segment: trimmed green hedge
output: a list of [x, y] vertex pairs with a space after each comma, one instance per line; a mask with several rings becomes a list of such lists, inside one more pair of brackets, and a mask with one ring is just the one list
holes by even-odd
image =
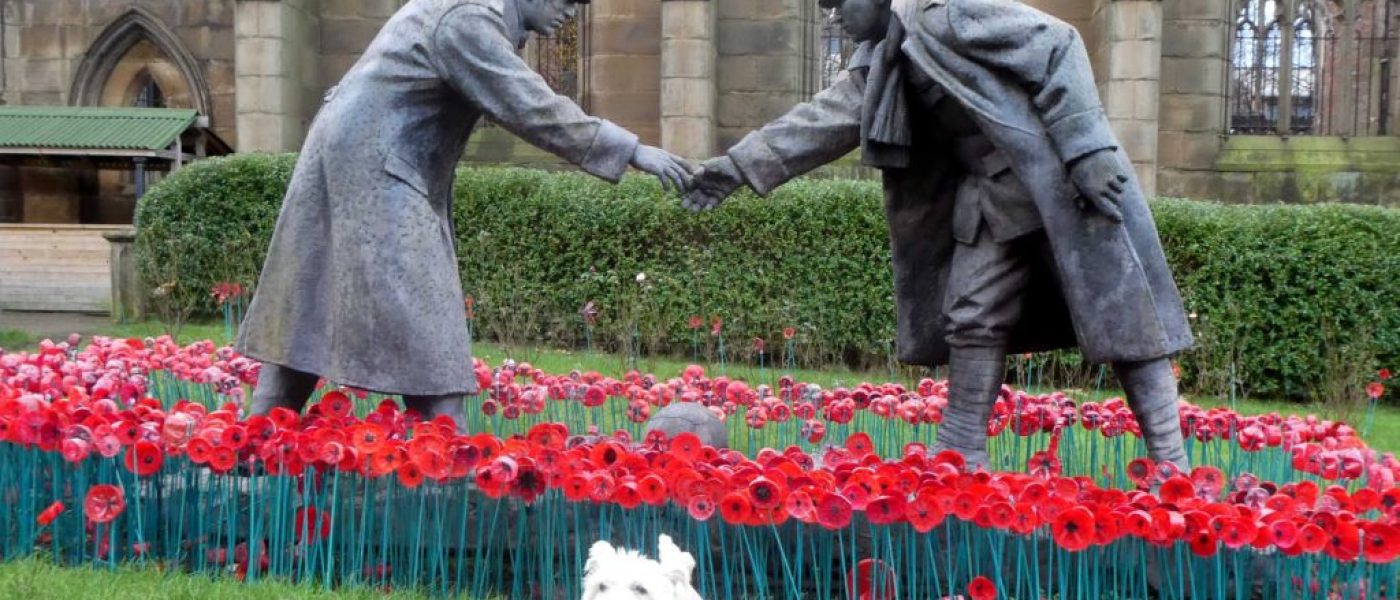
[[[617, 187], [581, 174], [473, 167], [459, 171], [455, 220], [465, 291], [474, 298], [478, 333], [499, 339], [577, 345], [588, 336], [578, 310], [592, 300], [600, 313], [591, 337], [598, 346], [688, 353], [695, 339], [712, 353], [716, 341], [708, 335], [712, 317], [721, 317], [730, 358], [747, 357], [754, 337], [767, 339], [770, 353], [781, 353], [783, 327], [797, 327], [802, 363], [869, 362], [887, 356], [894, 329], [888, 249], [878, 184], [870, 181], [802, 180], [783, 187], [765, 201], [744, 193], [718, 211], [696, 215], [684, 211], [649, 178], [630, 177]], [[1255, 396], [1300, 396], [1314, 393], [1341, 375], [1328, 358], [1346, 355], [1359, 374], [1381, 365], [1400, 366], [1400, 211], [1363, 206], [1228, 206], [1180, 200], [1153, 202], [1163, 241], [1201, 338], [1200, 348], [1181, 359], [1190, 381], [1199, 385], [1229, 383]], [[288, 155], [242, 155], [200, 162], [163, 181], [141, 202], [137, 218], [141, 274], [150, 288], [203, 314], [215, 312], [207, 291], [220, 280], [254, 284], [295, 157]], [[698, 335], [686, 324], [692, 314], [706, 321]]]

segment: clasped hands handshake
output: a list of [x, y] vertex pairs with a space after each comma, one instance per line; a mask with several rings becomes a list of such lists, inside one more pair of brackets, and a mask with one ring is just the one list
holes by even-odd
[[640, 144], [631, 162], [631, 166], [656, 176], [665, 190], [683, 194], [683, 207], [696, 212], [715, 208], [744, 184], [743, 180], [732, 160], [724, 156], [707, 160], [698, 168], [688, 161], [661, 149]]
[[[732, 159], [724, 155], [707, 160], [697, 169], [692, 163], [658, 148], [642, 145], [638, 149], [631, 164], [635, 167], [657, 176], [665, 189], [683, 194], [683, 207], [696, 212], [714, 209], [743, 185], [744, 181]], [[1101, 150], [1078, 159], [1069, 165], [1069, 177], [1079, 192], [1077, 199], [1081, 210], [1096, 212], [1114, 223], [1123, 223], [1123, 216], [1120, 205], [1130, 180], [1114, 150]]]

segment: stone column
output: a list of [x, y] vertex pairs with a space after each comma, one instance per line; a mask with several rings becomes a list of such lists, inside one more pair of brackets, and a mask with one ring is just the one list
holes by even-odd
[[309, 70], [315, 67], [307, 64], [306, 53], [315, 37], [315, 20], [306, 5], [315, 0], [237, 0], [235, 15], [235, 75], [238, 151], [285, 152], [299, 149], [310, 116], [303, 115], [306, 80], [315, 80], [318, 74]]
[[662, 6], [660, 127], [662, 147], [683, 157], [694, 159], [708, 158], [715, 153], [716, 110], [716, 70], [717, 60], [715, 3], [710, 0], [663, 0]]
[[1104, 0], [1099, 6], [1094, 18], [1098, 35], [1094, 54], [1095, 70], [1101, 96], [1114, 130], [1134, 164], [1145, 194], [1150, 198], [1156, 195], [1159, 104], [1159, 83], [1161, 74], [1163, 8], [1161, 0]]

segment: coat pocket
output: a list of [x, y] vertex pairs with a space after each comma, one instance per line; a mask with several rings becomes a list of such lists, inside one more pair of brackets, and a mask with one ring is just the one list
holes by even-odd
[[406, 161], [394, 153], [390, 153], [386, 158], [384, 169], [386, 173], [392, 177], [401, 181], [426, 198], [430, 195], [427, 183], [419, 171]]

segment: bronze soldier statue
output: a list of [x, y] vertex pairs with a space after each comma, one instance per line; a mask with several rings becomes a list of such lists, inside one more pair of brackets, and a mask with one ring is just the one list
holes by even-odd
[[690, 166], [672, 154], [638, 143], [637, 136], [610, 122], [587, 115], [572, 101], [556, 94], [518, 55], [530, 32], [548, 36], [575, 16], [581, 0], [412, 0], [394, 15], [329, 96], [311, 127], [284, 201], [259, 284], [239, 336], [238, 350], [264, 362], [250, 410], [257, 415], [279, 406], [300, 410], [321, 376], [340, 384], [405, 396], [405, 404], [429, 417], [446, 414], [462, 426], [464, 396], [479, 393], [473, 374], [451, 213], [454, 172], [475, 125], [484, 116], [526, 140], [606, 180], [617, 181], [631, 165], [660, 177], [664, 186], [682, 190], [690, 184]]
[[1004, 378], [1007, 352], [1030, 352], [1077, 346], [1087, 361], [1112, 364], [1153, 458], [1189, 468], [1179, 421], [1177, 384], [1169, 358], [1194, 342], [1150, 212], [1131, 165], [1112, 132], [1099, 99], [1084, 46], [1074, 27], [1014, 0], [821, 0], [860, 44], [845, 70], [829, 88], [744, 139], [723, 156], [706, 161], [684, 203], [693, 210], [711, 209], [744, 184], [764, 196], [783, 183], [860, 147], [864, 163], [882, 170], [894, 270], [899, 360], [910, 364], [950, 366], [949, 401], [935, 446], [962, 451], [971, 466], [989, 466], [986, 425]]

